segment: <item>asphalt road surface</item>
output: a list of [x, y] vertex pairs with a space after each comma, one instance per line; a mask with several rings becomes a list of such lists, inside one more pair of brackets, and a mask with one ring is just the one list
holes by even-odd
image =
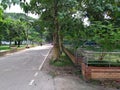
[[[43, 64], [46, 59], [49, 52], [52, 47], [51, 45], [42, 45], [44, 46], [40, 46], [33, 48], [29, 49], [14, 53], [7, 55], [4, 57], [0, 57], [0, 90], [54, 90], [54, 87], [50, 87], [55, 83], [51, 83], [52, 78], [46, 74], [44, 74], [41, 70]], [[44, 83], [42, 82], [46, 82], [46, 84]]]

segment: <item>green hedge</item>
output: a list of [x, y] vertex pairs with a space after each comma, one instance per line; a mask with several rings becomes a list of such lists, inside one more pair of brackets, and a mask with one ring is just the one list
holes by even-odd
[[90, 66], [103, 67], [110, 67], [108, 66], [115, 67], [120, 67], [120, 62], [115, 62], [107, 61], [103, 60], [105, 61], [101, 61], [91, 60], [93, 61], [89, 61], [86, 63], [89, 67]]

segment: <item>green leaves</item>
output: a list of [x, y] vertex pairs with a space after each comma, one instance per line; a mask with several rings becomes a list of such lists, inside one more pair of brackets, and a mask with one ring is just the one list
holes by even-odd
[[109, 22], [109, 23], [105, 25], [105, 24], [99, 21], [100, 22], [94, 22], [94, 24], [93, 24], [88, 28], [89, 36], [88, 38], [92, 40], [93, 40], [99, 44], [104, 51], [108, 51], [109, 50], [110, 51], [116, 49], [119, 44], [117, 42], [120, 38], [120, 28], [115, 27], [115, 25]]

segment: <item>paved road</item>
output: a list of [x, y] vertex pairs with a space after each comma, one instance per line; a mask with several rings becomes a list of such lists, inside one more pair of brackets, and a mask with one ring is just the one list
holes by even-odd
[[[45, 46], [34, 47], [36, 48], [29, 49], [22, 51], [18, 52], [8, 55], [7, 55], [4, 57], [0, 57], [0, 90], [53, 90], [53, 87], [50, 87], [50, 85], [50, 84], [54, 84], [52, 83], [48, 84], [50, 83], [48, 82], [53, 79], [49, 76], [46, 76], [48, 78], [45, 78], [45, 74], [39, 70], [41, 70], [41, 67], [47, 56], [49, 52], [52, 47], [51, 45], [43, 45]], [[45, 83], [49, 85], [49, 86], [45, 87], [42, 86], [44, 86], [42, 82], [42, 81], [46, 80], [48, 81]]]

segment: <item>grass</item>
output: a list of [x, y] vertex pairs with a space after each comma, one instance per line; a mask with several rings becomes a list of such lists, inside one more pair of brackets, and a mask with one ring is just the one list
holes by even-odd
[[90, 46], [86, 46], [82, 48], [85, 50], [89, 50], [96, 51], [101, 51], [101, 48], [100, 47]]
[[[109, 67], [108, 66], [120, 67], [120, 53], [118, 52], [114, 53], [116, 52], [87, 52], [89, 53], [85, 53], [85, 57], [87, 58], [87, 62], [89, 66], [100, 66], [98, 67], [103, 66]], [[102, 59], [102, 60], [99, 59], [103, 58]]]
[[108, 54], [107, 52], [103, 58], [103, 60], [99, 60], [100, 56], [100, 53], [93, 53], [95, 54], [89, 53], [91, 54], [93, 54], [89, 56], [89, 54], [87, 55], [88, 57], [88, 61], [87, 62], [89, 66], [96, 66], [101, 67], [102, 66], [106, 67], [111, 66], [116, 67], [120, 67], [120, 54], [116, 53], [118, 54], [114, 53], [116, 54]]
[[[87, 61], [90, 67], [91, 66], [93, 65], [94, 66], [109, 66], [120, 67], [120, 53], [116, 52], [118, 53], [105, 53], [105, 54], [102, 61], [99, 60], [101, 55], [101, 53], [98, 53], [101, 52], [101, 48], [99, 47], [89, 46], [85, 46], [87, 47], [82, 47], [86, 52], [86, 50], [89, 51], [93, 51], [94, 53], [90, 52], [91, 53], [85, 53], [85, 55], [82, 55], [86, 57], [88, 61]], [[69, 51], [73, 53], [74, 53], [74, 49], [73, 51], [72, 47], [70, 47], [72, 48], [68, 47]], [[94, 52], [98, 52], [97, 53], [96, 53]]]
[[[0, 50], [7, 50], [7, 51], [12, 49], [14, 48], [12, 48], [7, 45], [2, 45], [1, 47], [0, 45]], [[21, 45], [20, 47], [16, 47], [16, 48], [21, 49], [21, 48], [25, 48], [26, 45]]]
[[6, 45], [2, 46], [0, 46], [0, 50], [10, 50], [10, 47]]
[[[116, 54], [112, 54], [106, 53], [105, 57], [104, 55], [104, 60], [106, 60], [116, 62], [116, 60], [120, 61], [120, 53], [118, 54], [114, 53]], [[96, 54], [93, 55], [96, 61], [100, 56], [100, 52], [99, 54], [94, 53]]]
[[[105, 61], [103, 60], [110, 62], [120, 62], [120, 53], [115, 53], [113, 54], [109, 53], [105, 53], [105, 54], [102, 60]], [[89, 61], [93, 60], [97, 60], [96, 61], [100, 59], [101, 55], [101, 53], [94, 53], [90, 52], [92, 53], [87, 53], [86, 55]]]
[[95, 85], [100, 85], [101, 83], [101, 81], [99, 80], [95, 80], [91, 79], [87, 82]]
[[56, 61], [50, 60], [50, 64], [54, 66], [61, 67], [68, 66], [72, 66], [73, 65], [72, 61], [67, 57], [69, 56], [67, 56], [63, 53], [60, 58], [60, 59]]
[[117, 62], [112, 62], [103, 60], [101, 61], [96, 60], [98, 61], [94, 60], [91, 60], [93, 61], [88, 61], [88, 66], [92, 66], [103, 67], [110, 67], [108, 66], [116, 67], [120, 67], [120, 61], [119, 63]]

